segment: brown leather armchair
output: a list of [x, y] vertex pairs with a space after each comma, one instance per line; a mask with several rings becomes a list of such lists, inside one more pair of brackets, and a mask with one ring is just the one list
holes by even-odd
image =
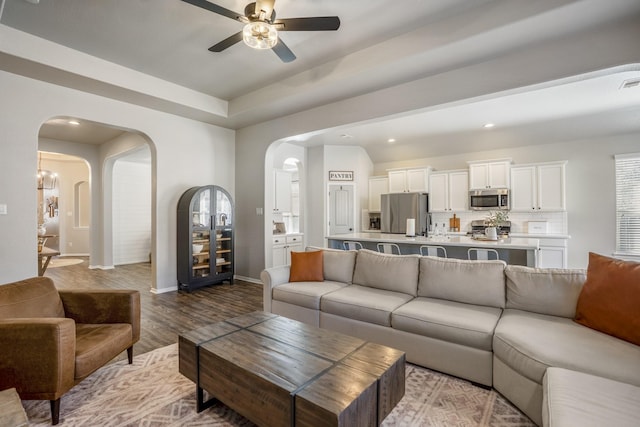
[[59, 423], [60, 398], [75, 385], [126, 349], [131, 364], [133, 356], [133, 344], [140, 339], [140, 296], [137, 290], [57, 290], [49, 277], [36, 277], [0, 286], [0, 372], [0, 390], [15, 387], [23, 400], [50, 400], [53, 426]]

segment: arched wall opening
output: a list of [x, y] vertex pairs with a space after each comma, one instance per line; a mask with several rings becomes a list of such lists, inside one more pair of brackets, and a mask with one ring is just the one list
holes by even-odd
[[[145, 212], [141, 214], [147, 217], [140, 221], [140, 212], [136, 212], [139, 224], [143, 223], [146, 234], [142, 239], [142, 250], [146, 256], [136, 258], [137, 262], [149, 262], [153, 259], [155, 235], [155, 196], [155, 148], [150, 138], [139, 131], [86, 120], [79, 118], [55, 117], [44, 122], [41, 127], [38, 138], [38, 148], [50, 152], [79, 157], [85, 161], [90, 172], [86, 179], [79, 179], [70, 184], [72, 188], [69, 199], [73, 199], [73, 204], [67, 204], [64, 209], [65, 225], [75, 231], [87, 231], [89, 243], [86, 251], [74, 251], [74, 241], [61, 241], [61, 254], [88, 255], [90, 269], [109, 269], [114, 267], [114, 251], [121, 253], [119, 244], [132, 246], [131, 239], [117, 239], [114, 247], [114, 195], [119, 201], [116, 216], [119, 220], [118, 225], [122, 226], [127, 220], [120, 215], [121, 208], [127, 199], [127, 187], [120, 184], [114, 193], [114, 167], [119, 164], [127, 166], [116, 171], [115, 178], [118, 183], [128, 179], [119, 177], [123, 173], [131, 175], [132, 171], [137, 169], [137, 181], [144, 180], [144, 185], [135, 182], [128, 186], [130, 198], [144, 199]], [[80, 202], [88, 197], [90, 201], [90, 209]], [[126, 234], [121, 228], [116, 227], [120, 235]], [[128, 234], [140, 236], [139, 230]], [[69, 124], [69, 120], [80, 124], [78, 125]], [[151, 286], [155, 287], [155, 274]], [[131, 263], [121, 259], [121, 264]], [[83, 126], [87, 127], [82, 131], [77, 130]], [[140, 171], [147, 175], [142, 178]]]

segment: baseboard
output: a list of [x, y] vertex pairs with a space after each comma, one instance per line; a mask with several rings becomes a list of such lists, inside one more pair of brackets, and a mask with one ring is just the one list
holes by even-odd
[[151, 293], [156, 294], [161, 294], [169, 292], [173, 292], [178, 291], [178, 287], [177, 285], [174, 287], [164, 288], [160, 289], [152, 288], [150, 290]]
[[256, 284], [258, 284], [262, 285], [262, 281], [261, 280], [243, 276], [235, 275], [234, 274], [234, 279], [240, 280]]

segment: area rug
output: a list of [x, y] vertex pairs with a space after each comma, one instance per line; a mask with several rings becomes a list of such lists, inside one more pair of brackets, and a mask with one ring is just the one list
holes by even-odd
[[60, 257], [62, 258], [52, 258], [49, 263], [48, 268], [54, 268], [67, 266], [79, 264], [83, 262], [83, 260], [81, 259]]
[[[59, 426], [253, 426], [252, 423], [222, 404], [218, 404], [198, 414], [195, 407], [195, 384], [178, 373], [178, 356], [177, 343], [135, 357], [133, 365], [128, 365], [126, 360], [110, 364], [97, 371], [62, 397]], [[382, 426], [470, 426], [527, 427], [535, 425], [495, 391], [487, 390], [474, 386], [468, 382], [412, 365], [406, 365], [406, 392], [404, 397], [384, 422]], [[50, 426], [49, 401], [23, 401], [31, 426]]]

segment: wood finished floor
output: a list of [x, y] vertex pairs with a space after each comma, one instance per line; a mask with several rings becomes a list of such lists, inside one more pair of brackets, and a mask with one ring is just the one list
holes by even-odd
[[[111, 270], [88, 270], [88, 259], [83, 257], [83, 263], [74, 265], [47, 269], [44, 275], [51, 278], [58, 289], [135, 289], [140, 291], [141, 299], [141, 337], [139, 342], [134, 345], [134, 355], [141, 354], [177, 342], [178, 334], [204, 325], [258, 310], [262, 310], [262, 285], [238, 280], [234, 281], [234, 285], [225, 284], [209, 286], [192, 292], [177, 291], [160, 294], [150, 293], [151, 281], [151, 264], [145, 263], [119, 266]], [[126, 358], [126, 351], [116, 359], [120, 360]]]

